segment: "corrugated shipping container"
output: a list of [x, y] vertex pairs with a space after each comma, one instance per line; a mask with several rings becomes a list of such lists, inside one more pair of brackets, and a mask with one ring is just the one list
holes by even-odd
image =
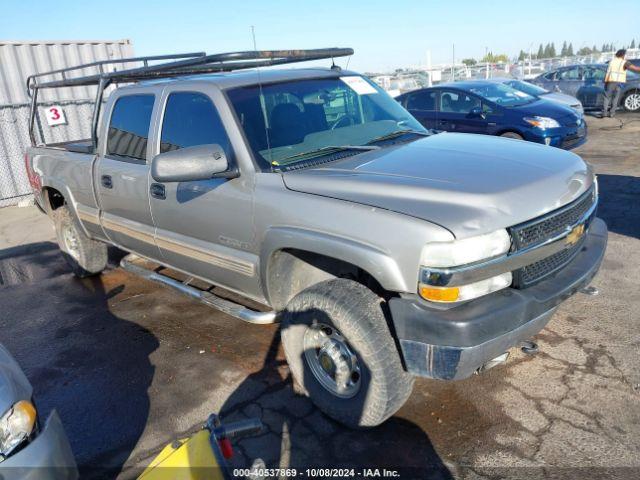
[[[0, 41], [0, 207], [15, 204], [29, 198], [30, 190], [24, 167], [24, 152], [30, 143], [28, 134], [29, 100], [26, 90], [26, 77], [32, 74], [103, 60], [134, 57], [133, 46], [129, 40], [111, 41]], [[48, 127], [41, 113], [38, 131], [48, 143], [89, 138], [95, 87], [74, 87], [72, 88], [50, 89], [40, 91], [38, 99], [41, 110], [54, 104], [62, 107], [67, 124]], [[98, 73], [98, 69], [94, 67], [73, 75], [86, 75]], [[123, 69], [119, 64], [110, 68]], [[52, 79], [45, 77], [41, 81]]]

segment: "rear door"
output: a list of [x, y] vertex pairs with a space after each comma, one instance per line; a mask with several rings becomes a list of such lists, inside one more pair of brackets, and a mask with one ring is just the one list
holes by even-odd
[[419, 91], [411, 92], [406, 94], [402, 104], [425, 128], [432, 129], [436, 129], [437, 111], [436, 113], [437, 94], [437, 90], [421, 90]]
[[482, 100], [475, 95], [458, 90], [444, 89], [440, 91], [438, 119], [438, 129], [451, 132], [470, 133], [477, 133], [484, 134], [488, 133], [488, 122], [486, 117], [472, 114], [473, 108], [482, 108]]
[[[194, 181], [157, 183], [152, 180], [153, 192], [150, 197], [151, 209], [156, 227], [156, 241], [166, 264], [212, 283], [257, 299], [261, 298], [257, 270], [258, 256], [250, 252], [253, 247], [253, 185], [251, 177], [242, 175], [234, 179], [216, 178]], [[195, 91], [190, 87], [172, 84], [166, 87], [162, 95], [159, 131], [159, 138], [152, 147], [155, 154], [201, 145], [217, 144], [223, 149], [231, 168], [235, 166], [234, 150], [213, 98], [217, 99], [220, 105], [226, 106], [221, 93], [212, 85], [199, 87], [203, 91]]]
[[94, 180], [100, 211], [100, 221], [105, 233], [113, 243], [128, 251], [132, 251], [153, 259], [160, 258], [154, 239], [155, 230], [149, 203], [149, 165], [148, 145], [154, 111], [155, 97], [153, 91], [141, 89], [131, 94], [115, 92], [117, 96], [109, 116], [106, 137], [103, 131], [102, 139], [106, 139], [99, 148], [100, 154], [96, 164]]

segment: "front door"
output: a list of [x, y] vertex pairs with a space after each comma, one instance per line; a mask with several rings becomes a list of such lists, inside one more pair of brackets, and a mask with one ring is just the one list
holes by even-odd
[[561, 92], [572, 96], [577, 97], [580, 89], [583, 85], [582, 74], [583, 74], [581, 66], [572, 66], [559, 70], [556, 77], [558, 89]]
[[[251, 253], [253, 244], [252, 183], [249, 175], [231, 179], [217, 178], [195, 181], [158, 183], [153, 181], [150, 200], [151, 208], [156, 227], [156, 241], [166, 264], [215, 284], [259, 299], [261, 295], [258, 282], [257, 255]], [[164, 112], [162, 116], [159, 145], [153, 145], [158, 154], [191, 146], [217, 144], [224, 150], [230, 165], [235, 165], [233, 150], [217, 109], [211, 98], [216, 92], [207, 93], [182, 90], [178, 87], [171, 87], [164, 90], [162, 101]]]
[[96, 166], [94, 181], [96, 188], [100, 210], [100, 221], [107, 237], [115, 244], [124, 249], [156, 260], [160, 256], [154, 241], [154, 225], [149, 204], [149, 171], [147, 147], [155, 97], [152, 93], [138, 93], [130, 95], [122, 95], [116, 100], [110, 116], [106, 144], [101, 146], [101, 154]]

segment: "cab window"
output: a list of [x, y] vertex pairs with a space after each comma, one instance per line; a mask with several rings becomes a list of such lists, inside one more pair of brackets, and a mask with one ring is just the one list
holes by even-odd
[[107, 137], [107, 147], [106, 154], [125, 161], [144, 162], [146, 158], [147, 146], [151, 119], [155, 97], [151, 95], [129, 95], [120, 97], [115, 103], [111, 116]]
[[230, 143], [222, 122], [216, 109], [209, 97], [203, 94], [194, 92], [176, 92], [170, 94], [167, 100], [163, 119], [160, 144], [160, 153], [198, 145], [219, 144], [229, 157], [230, 152]]

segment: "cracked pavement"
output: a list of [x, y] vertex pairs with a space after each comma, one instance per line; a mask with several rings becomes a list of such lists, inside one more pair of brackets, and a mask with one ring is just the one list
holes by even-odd
[[592, 284], [599, 289], [599, 296], [576, 295], [563, 304], [547, 327], [536, 337], [541, 351], [533, 357], [514, 350], [507, 364], [460, 382], [417, 380], [413, 395], [399, 413], [377, 429], [349, 431], [318, 412], [307, 399], [295, 393], [283, 355], [276, 326], [249, 326], [163, 288], [114, 269], [93, 280], [74, 280], [57, 251], [49, 221], [31, 208], [0, 210], [0, 268], [5, 284], [0, 286], [0, 340], [15, 355], [32, 382], [41, 414], [58, 409], [84, 477], [133, 478], [166, 443], [198, 430], [210, 412], [220, 412], [226, 421], [259, 416], [268, 428], [262, 435], [237, 441], [232, 465], [246, 467], [259, 456], [271, 467], [346, 466], [402, 469], [403, 478], [592, 478], [626, 478], [640, 474], [640, 148], [640, 115], [619, 115], [625, 121], [636, 120], [621, 130], [612, 130], [618, 121], [588, 118], [590, 139], [577, 153], [593, 164], [599, 176], [601, 199], [599, 214], [610, 227], [609, 245], [602, 268]]

